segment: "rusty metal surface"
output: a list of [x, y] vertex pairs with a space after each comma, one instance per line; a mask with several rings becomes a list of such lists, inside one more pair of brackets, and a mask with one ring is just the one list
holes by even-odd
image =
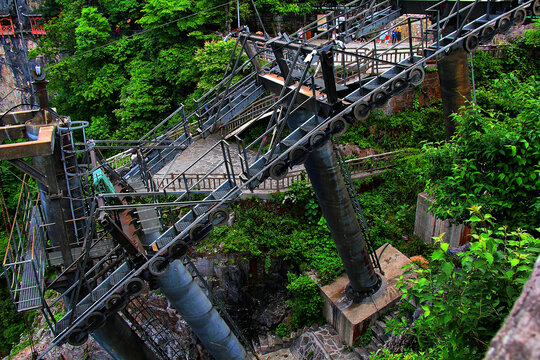
[[438, 61], [439, 75], [443, 109], [444, 115], [446, 119], [446, 136], [448, 140], [455, 133], [455, 123], [451, 116], [454, 113], [458, 113], [460, 108], [468, 104], [471, 98], [471, 85], [469, 73], [468, 55], [465, 50], [461, 49], [453, 52]]

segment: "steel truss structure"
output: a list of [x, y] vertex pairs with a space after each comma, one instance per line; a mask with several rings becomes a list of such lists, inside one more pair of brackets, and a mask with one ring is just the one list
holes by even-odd
[[[155, 314], [139, 299], [144, 288], [156, 289], [160, 284], [157, 280], [174, 260], [184, 258], [190, 246], [206, 237], [214, 227], [226, 222], [229, 215], [226, 207], [247, 191], [255, 189], [268, 178], [281, 179], [291, 169], [304, 163], [311, 153], [332, 141], [340, 169], [370, 253], [371, 266], [380, 267], [345, 163], [336, 141], [352, 122], [365, 120], [373, 109], [384, 106], [391, 97], [423, 82], [426, 63], [439, 59], [459, 49], [471, 52], [481, 43], [540, 12], [540, 0], [516, 2], [474, 1], [376, 1], [356, 0], [325, 15], [324, 20], [309, 24], [291, 35], [281, 34], [274, 38], [241, 30], [232, 37], [236, 43], [223, 78], [216, 86], [197, 100], [195, 110], [187, 115], [182, 105], [138, 141], [90, 140], [84, 135], [88, 123], [73, 121], [48, 109], [13, 113], [3, 119], [4, 140], [24, 136], [24, 122], [37, 116], [41, 119], [36, 138], [14, 149], [12, 144], [0, 145], [0, 159], [7, 160], [34, 178], [35, 184], [23, 179], [17, 213], [13, 219], [3, 267], [17, 311], [41, 310], [55, 337], [48, 350], [65, 342], [79, 346], [113, 314], [120, 313], [159, 359], [190, 357], [177, 334], [156, 321]], [[152, 178], [160, 171], [169, 172], [171, 163], [198, 138], [220, 131], [229, 141], [221, 140], [174, 178], [158, 187]], [[221, 152], [221, 160], [198, 181], [188, 181], [186, 176], [192, 167], [216, 149]], [[56, 153], [60, 156], [60, 176], [45, 173], [46, 167], [24, 163], [20, 158], [24, 155], [41, 159]], [[40, 199], [50, 189], [52, 177], [58, 182], [57, 200], [61, 202], [63, 217], [53, 216]], [[246, 144], [235, 128], [262, 120], [267, 122], [266, 129], [252, 142]], [[408, 29], [401, 41], [383, 49], [377, 42], [380, 34], [398, 26]], [[224, 173], [226, 178], [215, 190], [199, 190], [199, 185], [210, 176]], [[68, 311], [60, 319], [55, 318], [53, 309], [62, 299]], [[234, 169], [230, 146], [234, 146], [240, 157], [241, 170]], [[59, 270], [55, 279], [46, 279], [47, 266]], [[62, 241], [53, 230], [60, 222], [66, 238]], [[45, 292], [53, 288], [60, 293], [55, 299], [46, 299]], [[326, 29], [306, 41], [306, 33], [317, 28]], [[365, 39], [360, 47], [347, 47], [348, 42]], [[183, 183], [182, 190], [171, 190], [171, 183]], [[188, 262], [192, 276], [204, 280]], [[115, 156], [105, 157], [104, 151], [119, 151]], [[244, 346], [250, 348], [249, 343], [236, 331]], [[414, 13], [400, 22], [400, 15]], [[291, 122], [302, 122], [290, 129]]]

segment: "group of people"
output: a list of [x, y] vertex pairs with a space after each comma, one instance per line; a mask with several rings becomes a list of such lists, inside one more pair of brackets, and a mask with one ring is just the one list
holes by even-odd
[[392, 44], [401, 41], [402, 37], [402, 28], [403, 27], [399, 26], [393, 29], [394, 30], [382, 32], [379, 38], [380, 42], [378, 43], [382, 44], [384, 41], [384, 44], [388, 45], [391, 40]]

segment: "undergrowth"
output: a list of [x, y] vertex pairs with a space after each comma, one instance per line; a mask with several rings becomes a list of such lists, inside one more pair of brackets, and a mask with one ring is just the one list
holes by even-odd
[[347, 131], [340, 139], [341, 143], [355, 144], [361, 148], [373, 148], [380, 152], [391, 151], [406, 148], [420, 148], [423, 142], [428, 141], [439, 141], [445, 138], [444, 116], [439, 101], [428, 107], [422, 107], [416, 106], [412, 109], [408, 109], [392, 115], [386, 115], [380, 110], [375, 110], [365, 122], [358, 122]]

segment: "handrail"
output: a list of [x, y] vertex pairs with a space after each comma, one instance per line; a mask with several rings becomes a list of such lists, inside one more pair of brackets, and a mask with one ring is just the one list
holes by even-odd
[[15, 214], [10, 232], [8, 240], [8, 245], [6, 249], [3, 261], [3, 264], [6, 264], [7, 256], [11, 248], [11, 239], [13, 235], [13, 232], [17, 222], [17, 216], [20, 204], [22, 197], [22, 193], [25, 185], [26, 173], [23, 176], [23, 178], [20, 189], [18, 202], [17, 205], [16, 209]]
[[[158, 176], [154, 175], [154, 180], [156, 181], [158, 188], [168, 188], [176, 190], [183, 189], [182, 185], [187, 186], [188, 182], [191, 184], [189, 188], [193, 187], [194, 180], [201, 190], [211, 190], [220, 186], [224, 181], [228, 180], [227, 174], [216, 174], [212, 176], [208, 174], [192, 173], [183, 172], [182, 174], [168, 174], [168, 176], [161, 178]], [[409, 149], [370, 155], [351, 159], [345, 161], [350, 170], [351, 174], [367, 173], [388, 168], [393, 166], [393, 164], [386, 164], [410, 153]], [[285, 178], [280, 180], [266, 179], [259, 187], [260, 190], [274, 190], [285, 189], [288, 185], [279, 186], [282, 184], [290, 184], [301, 177], [305, 173], [305, 169], [297, 169], [289, 172]], [[181, 175], [183, 183], [178, 181]], [[378, 166], [372, 166], [381, 163], [383, 164]], [[364, 167], [367, 164], [369, 168]], [[204, 183], [203, 180], [209, 180]]]

